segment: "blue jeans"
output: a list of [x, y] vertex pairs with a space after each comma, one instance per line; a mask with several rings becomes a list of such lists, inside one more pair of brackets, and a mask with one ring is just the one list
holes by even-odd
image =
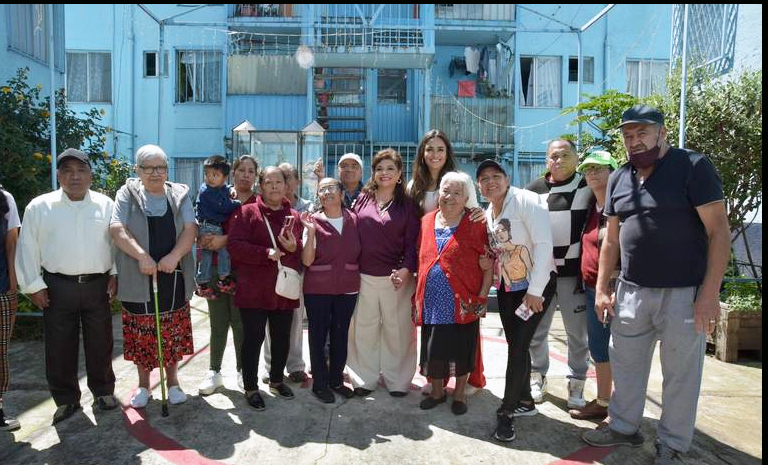
[[594, 363], [604, 363], [609, 362], [609, 351], [608, 349], [611, 333], [609, 320], [605, 326], [599, 319], [595, 311], [595, 301], [596, 289], [585, 286], [587, 319], [588, 327], [588, 337], [589, 349]]
[[[195, 279], [197, 284], [206, 284], [210, 282], [211, 278], [211, 268], [214, 251], [205, 249], [202, 249], [199, 258], [197, 271]], [[218, 255], [217, 269], [218, 275], [221, 279], [230, 275], [231, 270], [229, 254], [225, 247], [214, 252]], [[199, 226], [199, 237], [206, 234], [221, 235], [223, 231], [220, 226], [204, 222]]]

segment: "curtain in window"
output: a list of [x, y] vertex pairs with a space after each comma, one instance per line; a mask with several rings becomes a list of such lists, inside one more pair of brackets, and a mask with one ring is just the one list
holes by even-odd
[[663, 94], [666, 93], [666, 80], [668, 72], [668, 63], [664, 62], [650, 62], [650, 74], [649, 78], [650, 84], [650, 92]]
[[561, 70], [559, 57], [536, 57], [534, 64], [536, 81], [535, 105], [538, 107], [558, 107], [561, 105], [560, 100], [560, 88], [561, 84], [560, 73]]
[[195, 84], [195, 76], [197, 57], [197, 52], [182, 52], [180, 55], [180, 62], [184, 72], [183, 75], [183, 82], [179, 82], [180, 87], [179, 98], [179, 102], [194, 102], [198, 101], [197, 96], [197, 88]]
[[627, 83], [627, 93], [634, 96], [639, 96], [640, 81], [640, 72], [639, 74], [640, 63], [637, 61], [627, 61], [626, 69]]
[[67, 53], [67, 87], [66, 89], [68, 101], [75, 102], [88, 102], [87, 87], [87, 76], [88, 72], [87, 57], [87, 53]]
[[89, 62], [88, 69], [90, 85], [90, 89], [89, 102], [111, 102], [111, 57], [109, 53], [89, 53]]
[[201, 86], [199, 94], [202, 102], [211, 103], [220, 102], [221, 90], [221, 67], [220, 52], [199, 52], [203, 59], [198, 63], [199, 75], [199, 82]]

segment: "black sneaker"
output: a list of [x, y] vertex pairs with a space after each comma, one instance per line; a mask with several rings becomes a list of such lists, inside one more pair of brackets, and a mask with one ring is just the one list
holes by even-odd
[[497, 414], [497, 426], [493, 436], [497, 440], [503, 442], [512, 442], [515, 438], [514, 418], [513, 413], [499, 411]]
[[5, 416], [2, 408], [0, 408], [0, 431], [12, 431], [20, 429], [20, 424], [18, 420], [9, 416]]
[[351, 398], [355, 395], [354, 391], [342, 383], [341, 385], [333, 387], [331, 387], [331, 390], [335, 392], [341, 396], [345, 398]]
[[270, 392], [281, 397], [285, 399], [293, 399], [294, 395], [291, 389], [284, 383], [279, 384], [275, 385], [270, 384]]
[[365, 397], [371, 394], [374, 391], [360, 387], [354, 389], [354, 394], [359, 397]]
[[321, 402], [330, 404], [335, 402], [335, 397], [332, 391], [327, 388], [317, 390], [313, 389], [312, 390], [313, 393]]
[[582, 440], [591, 446], [600, 447], [629, 446], [634, 447], [638, 447], [642, 446], [644, 442], [644, 438], [639, 431], [631, 435], [627, 435], [614, 431], [610, 427], [586, 431], [582, 436]]
[[431, 396], [431, 395], [423, 399], [420, 403], [420, 409], [424, 410], [428, 410], [434, 408], [440, 404], [446, 402], [447, 397], [445, 394], [440, 398], [435, 398]]
[[657, 438], [655, 442], [656, 452], [655, 461], [655, 465], [669, 465], [682, 464], [683, 462], [681, 452], [669, 447], [668, 445]]
[[537, 415], [538, 411], [535, 406], [535, 403], [528, 405], [522, 403], [518, 403], [517, 407], [514, 409], [513, 414], [514, 417], [520, 417], [533, 416]]

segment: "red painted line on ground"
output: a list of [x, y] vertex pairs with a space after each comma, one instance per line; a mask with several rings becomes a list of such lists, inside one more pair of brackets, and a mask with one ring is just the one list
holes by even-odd
[[552, 462], [547, 465], [576, 465], [591, 464], [602, 461], [606, 457], [614, 451], [615, 447], [602, 448], [587, 446], [566, 457]]

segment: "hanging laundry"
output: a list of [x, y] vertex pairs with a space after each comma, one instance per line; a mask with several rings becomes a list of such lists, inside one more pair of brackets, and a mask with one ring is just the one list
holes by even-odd
[[466, 47], [464, 51], [467, 72], [473, 74], [478, 72], [481, 55], [481, 50], [471, 47]]
[[458, 80], [458, 97], [475, 97], [476, 85], [475, 81], [471, 80]]

